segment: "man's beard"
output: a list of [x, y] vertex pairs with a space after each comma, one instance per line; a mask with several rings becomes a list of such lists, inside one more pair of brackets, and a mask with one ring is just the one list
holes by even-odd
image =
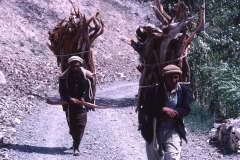
[[79, 70], [74, 70], [76, 71], [72, 71], [73, 75], [78, 76], [80, 72]]

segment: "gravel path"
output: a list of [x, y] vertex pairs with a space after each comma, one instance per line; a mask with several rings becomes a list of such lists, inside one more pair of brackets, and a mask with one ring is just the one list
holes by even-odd
[[[129, 82], [128, 84], [122, 83], [115, 85], [104, 85], [102, 90], [98, 90], [96, 104], [114, 104], [114, 108], [103, 110], [98, 110], [88, 113], [88, 122], [84, 136], [80, 146], [81, 156], [79, 159], [99, 160], [104, 159], [122, 159], [131, 160], [135, 159], [144, 160], [146, 157], [144, 146], [144, 141], [137, 130], [137, 115], [134, 111], [134, 107], [135, 101], [134, 97], [137, 92], [137, 82]], [[32, 115], [25, 119], [17, 129], [17, 144], [13, 145], [10, 150], [10, 159], [23, 160], [54, 159], [75, 159], [77, 158], [72, 156], [72, 151], [67, 149], [71, 146], [72, 141], [68, 133], [68, 127], [61, 106], [50, 106], [43, 102], [32, 109]], [[50, 94], [58, 96], [56, 91], [54, 91]]]
[[[88, 121], [84, 136], [80, 146], [81, 156], [76, 158], [72, 156], [72, 151], [68, 149], [71, 145], [72, 141], [68, 133], [68, 129], [64, 113], [61, 108], [61, 106], [51, 106], [43, 102], [32, 108], [32, 114], [21, 123], [16, 132], [17, 138], [17, 143], [11, 146], [9, 155], [10, 159], [17, 160], [40, 160], [44, 159], [49, 160], [70, 160], [74, 159], [95, 160], [146, 160], [145, 143], [139, 132], [137, 130], [137, 115], [134, 111], [134, 107], [136, 102], [134, 97], [137, 93], [138, 86], [138, 82], [117, 82], [103, 85], [103, 90], [97, 90], [96, 104], [103, 105], [114, 104], [114, 108], [103, 110], [98, 110], [88, 113]], [[209, 146], [207, 134], [199, 134], [191, 132], [188, 135], [188, 144], [183, 143], [183, 150], [181, 156], [181, 160], [198, 160], [202, 159], [209, 160], [216, 160], [220, 159], [229, 160], [236, 160], [240, 159], [240, 156], [232, 153], [217, 144]], [[49, 97], [58, 96], [57, 90], [48, 93]]]

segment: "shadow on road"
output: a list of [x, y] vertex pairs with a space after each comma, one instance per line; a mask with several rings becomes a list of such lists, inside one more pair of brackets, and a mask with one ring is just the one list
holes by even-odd
[[114, 99], [100, 98], [96, 98], [96, 104], [99, 105], [103, 106], [114, 105], [113, 108], [113, 109], [116, 108], [121, 108], [133, 106], [136, 106], [136, 100], [133, 98], [126, 98]]
[[229, 148], [225, 145], [224, 145], [219, 142], [218, 142], [214, 144], [210, 144], [212, 147], [217, 148], [217, 152], [225, 156], [228, 155], [238, 155], [235, 153]]
[[72, 154], [71, 150], [66, 148], [67, 147], [42, 147], [38, 146], [22, 145], [16, 144], [12, 144], [7, 147], [8, 148], [19, 152], [34, 153], [43, 154], [60, 155]]

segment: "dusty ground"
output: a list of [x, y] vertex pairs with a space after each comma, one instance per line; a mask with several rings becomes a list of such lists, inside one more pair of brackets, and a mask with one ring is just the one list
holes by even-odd
[[[16, 144], [12, 144], [10, 147], [9, 159], [18, 160], [40, 160], [44, 159], [55, 160], [71, 160], [75, 159], [98, 160], [146, 160], [145, 143], [139, 132], [137, 129], [137, 115], [134, 111], [136, 102], [135, 99], [135, 95], [137, 92], [138, 84], [136, 80], [135, 82], [117, 82], [103, 85], [103, 90], [98, 89], [97, 94], [96, 103], [102, 105], [114, 104], [114, 108], [103, 110], [98, 110], [88, 113], [88, 121], [84, 137], [80, 146], [81, 157], [77, 158], [72, 156], [72, 150], [67, 149], [71, 146], [72, 141], [68, 133], [68, 129], [64, 113], [61, 108], [61, 106], [51, 106], [43, 102], [31, 109], [31, 115], [27, 117], [17, 129], [16, 135], [17, 137]], [[236, 160], [240, 158], [239, 156], [232, 154], [223, 148], [209, 145], [207, 141], [209, 136], [195, 133], [189, 133], [188, 136], [189, 144], [183, 143], [183, 150], [181, 156], [181, 160], [198, 160], [202, 159], [211, 160], [225, 159], [230, 160]], [[57, 91], [48, 92], [48, 97], [58, 97]]]
[[[46, 47], [45, 43], [49, 41], [47, 32], [53, 28], [59, 20], [69, 16], [71, 6], [68, 0], [61, 0], [57, 1], [49, 0], [0, 0], [0, 70], [6, 75], [7, 84], [0, 84], [0, 159], [73, 159], [70, 150], [65, 151], [71, 145], [71, 141], [67, 128], [63, 113], [58, 106], [49, 106], [44, 103], [45, 98], [53, 95], [57, 95], [57, 79], [60, 74], [60, 70], [56, 64], [56, 59], [50, 51]], [[82, 156], [78, 159], [121, 159], [125, 160], [132, 159], [146, 159], [144, 147], [144, 142], [137, 130], [137, 119], [133, 107], [135, 105], [134, 98], [138, 88], [137, 83], [139, 75], [136, 69], [138, 62], [138, 55], [129, 45], [118, 39], [118, 35], [125, 35], [135, 39], [135, 31], [138, 26], [148, 24], [147, 17], [154, 22], [153, 13], [148, 2], [141, 4], [134, 0], [83, 0], [79, 1], [73, 0], [82, 13], [86, 14], [87, 18], [93, 15], [98, 11], [105, 24], [105, 32], [94, 43], [92, 47], [98, 77], [104, 89], [97, 92], [97, 103], [101, 104], [116, 104], [117, 106], [108, 110], [98, 110], [95, 112], [90, 112], [87, 127], [82, 144]], [[212, 146], [207, 143], [208, 135], [201, 135], [194, 133], [189, 133], [189, 143], [184, 145], [182, 159], [240, 159], [239, 155], [233, 155], [223, 148]]]
[[[132, 91], [137, 89], [137, 83], [132, 82], [127, 84], [125, 83], [116, 83], [109, 85], [103, 85], [104, 90], [100, 90], [99, 89], [96, 104], [114, 104], [114, 108], [103, 110], [98, 110], [88, 113], [88, 124], [82, 141], [80, 146], [81, 156], [79, 159], [97, 160], [106, 159], [124, 159], [128, 160], [135, 159], [146, 159], [146, 155], [144, 151], [144, 142], [140, 135], [136, 130], [137, 123], [136, 120], [136, 115], [134, 112], [134, 94], [136, 94]], [[18, 128], [19, 133], [22, 136], [17, 138], [17, 144], [12, 146], [10, 152], [10, 159], [64, 159], [75, 159], [77, 158], [72, 156], [72, 150], [67, 150], [67, 148], [71, 146], [72, 141], [69, 135], [64, 113], [61, 108], [61, 106], [51, 106], [47, 105], [43, 102], [33, 110], [33, 115], [29, 117], [23, 122], [24, 124]], [[117, 89], [119, 93], [115, 93]], [[35, 123], [31, 122], [35, 119]]]

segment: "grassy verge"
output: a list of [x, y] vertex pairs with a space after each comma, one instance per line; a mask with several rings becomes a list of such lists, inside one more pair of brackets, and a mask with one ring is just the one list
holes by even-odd
[[186, 117], [184, 118], [184, 122], [186, 126], [187, 130], [189, 130], [191, 132], [199, 132], [204, 133], [209, 131], [213, 126], [214, 121], [212, 116], [208, 109], [195, 103], [192, 103], [191, 106], [191, 110], [190, 114]]

